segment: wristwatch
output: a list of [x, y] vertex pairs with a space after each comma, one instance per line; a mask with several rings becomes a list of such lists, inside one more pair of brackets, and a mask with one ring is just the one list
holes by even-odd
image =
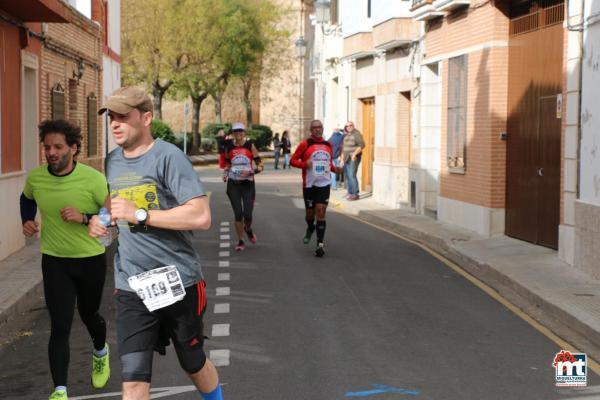
[[144, 208], [140, 208], [135, 211], [135, 218], [140, 226], [145, 226], [148, 217], [148, 213], [146, 209]]

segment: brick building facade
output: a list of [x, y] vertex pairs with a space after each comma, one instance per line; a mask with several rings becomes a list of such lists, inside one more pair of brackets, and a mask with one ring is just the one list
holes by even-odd
[[104, 139], [101, 122], [96, 113], [103, 95], [102, 90], [102, 30], [101, 26], [71, 8], [72, 18], [70, 24], [47, 24], [46, 38], [42, 51], [41, 76], [41, 119], [64, 118], [73, 122], [81, 127], [84, 139], [81, 153], [78, 158], [81, 162], [103, 170], [103, 153]]

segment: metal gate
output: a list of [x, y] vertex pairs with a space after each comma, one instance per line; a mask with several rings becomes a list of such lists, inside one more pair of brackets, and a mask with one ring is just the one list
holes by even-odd
[[511, 6], [511, 16], [509, 50], [509, 99], [506, 192], [506, 234], [510, 236], [552, 248], [558, 248], [558, 229], [560, 213], [561, 116], [563, 76], [563, 38], [564, 30], [561, 24], [564, 18], [564, 4], [560, 1], [545, 1], [540, 2], [528, 1], [513, 2]]

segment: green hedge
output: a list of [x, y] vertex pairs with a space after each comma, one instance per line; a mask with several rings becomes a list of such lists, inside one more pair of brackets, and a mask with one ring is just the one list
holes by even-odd
[[[203, 135], [201, 138], [201, 144], [200, 146], [202, 151], [209, 152], [217, 152], [217, 140], [213, 137], [207, 137]], [[179, 133], [175, 138], [175, 140], [173, 143], [183, 151], [183, 133]], [[192, 132], [187, 132], [187, 151], [189, 152], [192, 146], [193, 136]]]
[[154, 138], [159, 138], [163, 140], [171, 143], [175, 143], [176, 141], [175, 135], [169, 125], [164, 122], [160, 120], [154, 119], [151, 124], [151, 133]]
[[248, 132], [248, 136], [255, 142], [255, 146], [260, 150], [266, 149], [270, 144], [272, 140], [273, 133], [270, 127], [265, 125], [256, 124], [252, 124], [251, 128]]
[[[257, 124], [252, 124], [248, 130], [247, 128], [247, 136], [254, 141], [255, 145], [258, 149], [267, 149], [272, 140], [273, 132], [269, 126]], [[224, 129], [225, 133], [229, 133], [232, 125], [231, 123], [227, 123], [217, 124], [213, 123], [205, 126], [202, 130], [202, 138], [214, 138], [220, 129]]]
[[220, 129], [224, 129], [224, 130], [226, 134], [230, 131], [231, 127], [231, 123], [226, 123], [218, 124], [212, 123], [207, 125], [203, 128], [201, 133], [202, 137], [215, 137]]

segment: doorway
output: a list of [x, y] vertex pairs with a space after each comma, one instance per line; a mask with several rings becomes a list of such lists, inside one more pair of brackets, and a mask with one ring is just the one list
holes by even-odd
[[361, 189], [365, 192], [372, 192], [373, 169], [375, 136], [375, 98], [370, 98], [368, 99], [361, 99], [362, 111], [362, 133], [365, 144], [362, 154], [361, 181]]
[[39, 118], [38, 115], [38, 80], [37, 59], [35, 56], [26, 54], [23, 58], [22, 74], [21, 125], [21, 133], [23, 149], [23, 170], [28, 171], [38, 166], [40, 159], [40, 155], [39, 142], [37, 128]]
[[511, 15], [509, 49], [509, 105], [506, 186], [506, 222], [505, 231], [507, 235], [536, 244], [556, 249], [558, 245], [558, 228], [560, 221], [561, 110], [562, 105], [564, 29], [562, 25], [564, 18], [564, 3], [559, 0], [543, 0], [539, 1], [514, 1], [511, 7]]

